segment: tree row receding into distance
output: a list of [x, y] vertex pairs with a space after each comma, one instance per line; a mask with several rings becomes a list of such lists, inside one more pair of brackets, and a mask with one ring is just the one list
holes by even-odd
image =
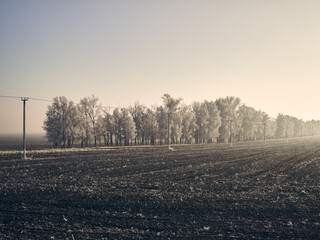
[[264, 112], [242, 104], [240, 99], [236, 97], [230, 97], [220, 98], [214, 101], [195, 102], [190, 105], [184, 104], [181, 98], [174, 98], [167, 94], [162, 95], [163, 105], [150, 108], [137, 102], [128, 108], [117, 108], [103, 107], [96, 96], [82, 98], [78, 105], [64, 97], [56, 97], [48, 108], [43, 128], [46, 132], [49, 141], [56, 147], [68, 147], [79, 146], [83, 147], [96, 146], [115, 146], [168, 144], [168, 138], [171, 144], [195, 144], [222, 142], [250, 141], [280, 138], [288, 138], [318, 135], [320, 131], [320, 121], [304, 121], [288, 115], [279, 114], [276, 119], [272, 119]]

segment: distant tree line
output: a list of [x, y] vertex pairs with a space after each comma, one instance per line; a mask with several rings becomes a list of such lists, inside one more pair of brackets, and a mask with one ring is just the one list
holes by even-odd
[[264, 112], [242, 104], [239, 98], [233, 97], [220, 98], [214, 101], [195, 102], [190, 105], [184, 104], [180, 98], [175, 99], [168, 94], [162, 95], [163, 105], [149, 108], [137, 102], [128, 108], [107, 108], [103, 108], [99, 102], [98, 98], [93, 95], [82, 99], [76, 104], [65, 97], [56, 97], [48, 108], [43, 128], [46, 132], [49, 141], [56, 147], [72, 147], [76, 144], [82, 147], [97, 146], [115, 146], [168, 144], [168, 138], [171, 144], [212, 143], [216, 142], [251, 141], [278, 138], [289, 138], [316, 135], [320, 134], [320, 121], [304, 121], [288, 115], [279, 114], [276, 119], [272, 119]]

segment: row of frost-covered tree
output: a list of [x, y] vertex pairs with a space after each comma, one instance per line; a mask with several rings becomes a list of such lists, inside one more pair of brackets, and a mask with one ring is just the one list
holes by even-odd
[[76, 104], [65, 97], [56, 97], [48, 108], [44, 125], [49, 140], [56, 147], [71, 147], [76, 144], [82, 147], [97, 146], [168, 144], [168, 140], [173, 144], [210, 143], [217, 142], [264, 140], [275, 138], [286, 138], [316, 135], [320, 133], [320, 121], [303, 121], [291, 116], [280, 114], [276, 119], [272, 119], [264, 112], [242, 104], [239, 98], [233, 97], [220, 98], [214, 101], [195, 102], [190, 105], [184, 104], [180, 98], [174, 98], [165, 93], [162, 97], [163, 102], [162, 106], [149, 107], [136, 103], [128, 108], [103, 108], [95, 96], [82, 99]]

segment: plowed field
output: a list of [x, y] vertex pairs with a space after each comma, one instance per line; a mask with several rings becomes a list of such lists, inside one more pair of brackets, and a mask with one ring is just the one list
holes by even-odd
[[174, 146], [174, 151], [169, 152], [165, 146], [145, 147], [104, 148], [80, 150], [61, 150], [35, 151], [29, 153], [32, 158], [25, 161], [20, 159], [20, 154], [10, 151], [0, 153], [0, 239], [183, 239], [320, 239], [320, 138], [315, 138], [300, 140], [236, 143], [231, 147], [226, 144], [198, 145], [184, 145]]

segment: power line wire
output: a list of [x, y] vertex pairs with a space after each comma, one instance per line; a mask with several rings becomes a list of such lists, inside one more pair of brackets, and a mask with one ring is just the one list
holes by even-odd
[[[0, 95], [0, 98], [11, 98], [22, 99], [26, 97], [16, 96], [12, 96]], [[28, 97], [29, 100], [43, 101], [48, 102], [53, 102], [53, 100], [44, 99], [38, 98], [32, 98]], [[118, 106], [120, 107], [108, 106], [104, 106], [105, 108], [112, 109], [117, 109], [115, 108], [122, 109], [130, 109], [128, 108], [122, 107]]]
[[52, 100], [43, 99], [35, 98], [30, 98], [28, 99], [40, 101], [52, 102]]
[[[52, 102], [52, 100], [45, 99], [35, 98], [29, 98], [27, 99], [41, 101]], [[13, 96], [7, 96], [1, 95], [0, 97], [5, 98], [16, 98], [21, 99], [25, 97]]]
[[19, 98], [20, 99], [22, 97], [14, 96], [3, 96], [1, 95], [0, 97], [5, 98]]

